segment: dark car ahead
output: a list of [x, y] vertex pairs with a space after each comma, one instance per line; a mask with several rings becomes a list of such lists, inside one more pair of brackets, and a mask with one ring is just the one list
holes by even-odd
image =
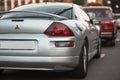
[[113, 46], [115, 45], [115, 41], [117, 34], [116, 22], [112, 13], [112, 9], [110, 7], [100, 6], [91, 6], [89, 7], [84, 7], [84, 10], [88, 13], [93, 12], [91, 13], [95, 13], [97, 19], [100, 20], [101, 24], [100, 22], [101, 36], [102, 40], [104, 40], [111, 43], [109, 44]]

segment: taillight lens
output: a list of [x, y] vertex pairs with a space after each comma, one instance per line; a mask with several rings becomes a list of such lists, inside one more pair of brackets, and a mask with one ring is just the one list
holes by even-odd
[[44, 33], [50, 36], [74, 36], [73, 32], [65, 25], [61, 23], [57, 22], [54, 22]]
[[114, 31], [114, 24], [102, 24], [101, 27], [101, 31], [105, 32], [104, 31], [110, 32]]
[[74, 47], [74, 41], [56, 41], [55, 44], [56, 47]]
[[108, 19], [110, 20], [107, 19], [102, 21], [101, 22], [101, 31], [104, 32], [114, 32], [115, 28], [115, 20], [112, 20]]

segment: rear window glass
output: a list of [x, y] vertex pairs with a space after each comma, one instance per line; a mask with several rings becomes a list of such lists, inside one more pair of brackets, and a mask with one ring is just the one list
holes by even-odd
[[107, 9], [103, 9], [93, 8], [86, 8], [88, 9], [84, 9], [88, 14], [90, 12], [95, 14], [96, 18], [104, 18], [113, 19], [112, 13], [111, 10]]
[[[31, 11], [44, 12], [54, 14], [61, 16], [66, 17], [70, 19], [72, 19], [72, 10], [73, 12], [72, 8], [61, 13], [62, 14], [57, 14], [60, 12], [64, 10], [65, 9], [67, 9], [71, 7], [72, 6], [48, 6], [50, 5], [46, 6], [42, 5], [44, 6], [35, 6], [37, 7], [34, 6], [28, 7], [16, 8], [10, 11]], [[19, 17], [34, 17], [41, 16], [39, 14], [27, 13], [13, 13], [15, 14], [11, 13], [13, 14], [6, 14], [5, 13], [4, 18]]]

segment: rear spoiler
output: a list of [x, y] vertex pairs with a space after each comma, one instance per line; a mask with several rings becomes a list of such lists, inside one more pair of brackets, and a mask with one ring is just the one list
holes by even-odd
[[44, 12], [32, 11], [8, 11], [6, 12], [0, 12], [0, 15], [8, 14], [13, 13], [30, 13], [41, 14], [46, 15], [50, 17], [52, 17], [56, 19], [56, 18], [64, 20], [63, 19], [67, 20], [65, 19], [69, 19], [68, 18], [61, 16], [49, 13]]

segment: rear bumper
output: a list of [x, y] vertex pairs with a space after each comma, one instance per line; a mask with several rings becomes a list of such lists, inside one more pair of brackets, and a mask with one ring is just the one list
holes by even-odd
[[115, 36], [113, 32], [101, 32], [101, 38], [115, 38]]
[[20, 69], [25, 70], [23, 69], [28, 70], [47, 70], [62, 71], [71, 70], [75, 68], [77, 66], [79, 59], [80, 58], [76, 56], [68, 57], [33, 57], [17, 56], [0, 56], [0, 69]]
[[[47, 70], [62, 71], [71, 70], [75, 68], [78, 64], [79, 60], [79, 56], [81, 51], [82, 43], [84, 43], [80, 40], [76, 40], [76, 38], [74, 37], [49, 37], [45, 35], [41, 34], [2, 34], [1, 36], [0, 34], [0, 39], [3, 39], [1, 40], [0, 40], [3, 46], [1, 47], [0, 48], [0, 69], [14, 69], [31, 70]], [[55, 44], [56, 41], [74, 41], [75, 45], [72, 47], [56, 47]], [[20, 47], [25, 44], [23, 44], [24, 41], [27, 45], [29, 44], [28, 40], [29, 42], [30, 40], [30, 44], [33, 43], [33, 47], [31, 44], [32, 48], [28, 46], [24, 47]], [[10, 45], [9, 47], [3, 43], [6, 43]], [[15, 41], [17, 42], [14, 43], [14, 40]], [[9, 42], [13, 41], [12, 43]], [[15, 44], [14, 46], [13, 43]], [[11, 46], [12, 45], [12, 48]]]

